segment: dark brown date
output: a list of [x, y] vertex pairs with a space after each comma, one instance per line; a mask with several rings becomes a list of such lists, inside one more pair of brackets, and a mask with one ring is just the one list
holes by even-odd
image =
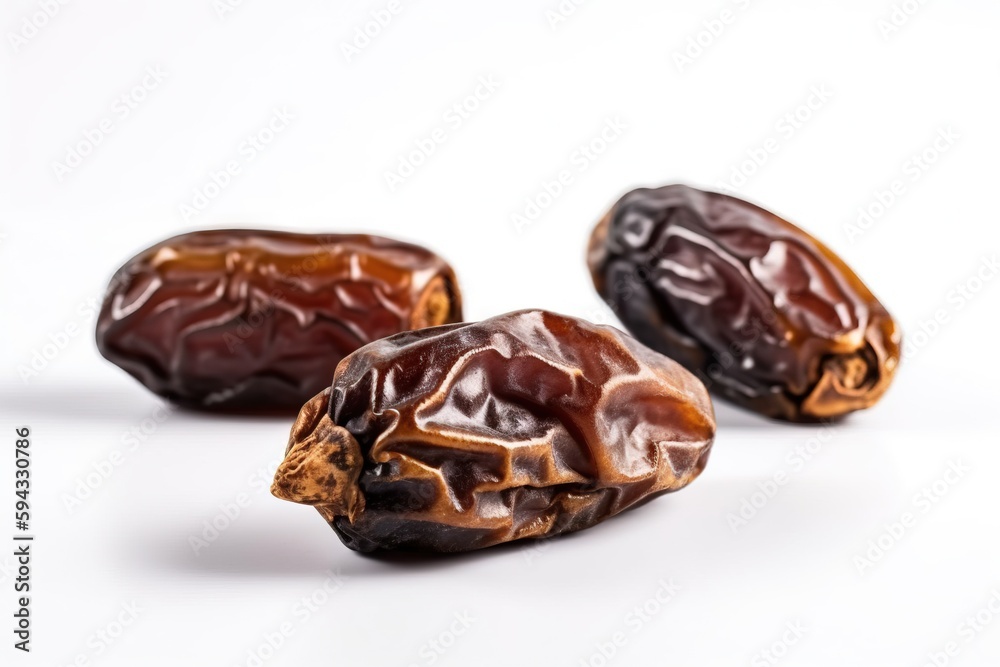
[[703, 192], [679, 184], [653, 189], [639, 189], [626, 194], [597, 226], [591, 238], [588, 261], [596, 288], [632, 334], [647, 345], [678, 360], [722, 396], [769, 417], [794, 421], [814, 421], [834, 418], [873, 405], [889, 387], [900, 358], [900, 334], [892, 318], [853, 271], [828, 248], [798, 227], [759, 207], [729, 196]]
[[329, 384], [339, 360], [371, 341], [406, 330], [461, 321], [460, 293], [453, 270], [436, 255], [418, 246], [369, 235], [316, 235], [244, 230], [219, 230], [188, 233], [157, 244], [128, 261], [113, 277], [97, 323], [97, 341], [100, 352], [155, 393], [188, 407], [228, 410], [295, 410]]
[[544, 311], [519, 311], [472, 324], [458, 324], [399, 334], [368, 345], [345, 359], [338, 367], [332, 386], [304, 406], [291, 433], [285, 459], [277, 471], [271, 492], [279, 498], [315, 506], [347, 546], [358, 551], [397, 550], [448, 552], [472, 550], [523, 538], [542, 538], [587, 528], [651, 496], [681, 488], [696, 478], [705, 466], [715, 431], [713, 408], [704, 386], [681, 366], [615, 329]]

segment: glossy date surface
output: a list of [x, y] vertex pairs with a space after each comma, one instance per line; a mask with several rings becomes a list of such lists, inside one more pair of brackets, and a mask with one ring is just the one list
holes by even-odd
[[114, 274], [96, 326], [99, 352], [157, 394], [188, 407], [223, 410], [296, 410], [329, 383], [340, 359], [375, 339], [407, 330], [461, 321], [461, 299], [454, 272], [443, 260], [422, 247], [374, 236], [339, 234], [318, 235], [249, 230], [198, 231], [168, 239], [138, 254]]
[[466, 551], [524, 538], [542, 538], [587, 528], [652, 496], [682, 488], [698, 476], [706, 464], [715, 431], [713, 408], [704, 385], [677, 363], [650, 350], [619, 330], [544, 311], [529, 309], [470, 324], [457, 324], [401, 334], [369, 344], [338, 365], [333, 385], [304, 406], [291, 433], [285, 460], [276, 472], [272, 493], [280, 498], [315, 506], [347, 546], [358, 551], [407, 550], [438, 552]]
[[738, 404], [773, 418], [795, 421], [813, 421], [836, 418], [874, 404], [888, 388], [900, 360], [900, 334], [891, 316], [853, 271], [829, 249], [806, 232], [762, 208], [730, 196], [705, 192], [679, 184], [653, 189], [639, 189], [626, 194], [596, 227], [589, 246], [588, 263], [596, 288], [632, 334], [651, 347], [674, 358], [696, 373], [711, 389]]

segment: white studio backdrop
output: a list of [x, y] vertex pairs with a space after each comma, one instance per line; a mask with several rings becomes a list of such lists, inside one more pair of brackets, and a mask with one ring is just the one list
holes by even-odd
[[[700, 2], [518, 0], [488, 4], [455, 0], [78, 2], [13, 0], [0, 12], [0, 276], [4, 323], [2, 405], [7, 455], [0, 457], [4, 517], [13, 512], [14, 428], [32, 427], [32, 652], [23, 654], [4, 625], [3, 665], [725, 665], [996, 665], [1000, 659], [1000, 536], [997, 433], [997, 157], [1000, 153], [999, 6], [994, 2], [724, 0]], [[781, 213], [831, 245], [864, 278], [905, 329], [908, 350], [894, 387], [878, 406], [830, 429], [771, 423], [717, 401], [719, 432], [708, 470], [693, 485], [570, 538], [444, 559], [399, 562], [365, 558], [346, 549], [313, 511], [271, 498], [266, 489], [287, 437], [289, 420], [218, 417], [174, 411], [98, 356], [92, 337], [96, 310], [111, 273], [136, 251], [183, 230], [238, 226], [322, 232], [368, 231], [426, 244], [453, 264], [463, 285], [468, 320], [532, 306], [615, 324], [593, 290], [582, 258], [590, 229], [617, 197], [633, 187], [679, 182], [734, 192]], [[13, 627], [15, 562], [5, 545], [0, 556], [0, 615]]]

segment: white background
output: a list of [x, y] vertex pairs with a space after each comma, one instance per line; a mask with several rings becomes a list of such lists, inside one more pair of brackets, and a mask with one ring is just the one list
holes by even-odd
[[[267, 665], [656, 665], [921, 665], [954, 641], [951, 665], [997, 665], [1000, 657], [1000, 582], [1000, 537], [997, 429], [997, 281], [985, 263], [1000, 249], [997, 212], [999, 5], [987, 0], [924, 3], [894, 31], [891, 0], [657, 2], [592, 0], [552, 26], [557, 1], [404, 0], [392, 22], [349, 60], [342, 49], [387, 2], [247, 1], [221, 16], [213, 2], [70, 2], [32, 32], [42, 2], [4, 2], [1, 28], [0, 275], [4, 337], [0, 535], [6, 544], [12, 528], [13, 427], [30, 424], [33, 440], [33, 652], [11, 649], [12, 558], [0, 549], [3, 665], [243, 665], [284, 622], [293, 631], [277, 651], [264, 650]], [[454, 558], [396, 562], [366, 558], [347, 550], [313, 510], [273, 499], [264, 489], [287, 438], [288, 419], [251, 420], [165, 412], [160, 402], [95, 352], [92, 304], [122, 261], [159, 239], [192, 228], [254, 226], [329, 232], [366, 230], [427, 244], [453, 263], [464, 286], [469, 320], [531, 305], [610, 322], [590, 284], [582, 258], [588, 232], [607, 207], [628, 188], [678, 181], [735, 190], [795, 220], [841, 253], [895, 314], [913, 344], [892, 390], [879, 406], [829, 430], [775, 424], [717, 402], [719, 432], [709, 468], [692, 487], [540, 549], [517, 545]], [[439, 126], [448, 139], [393, 191], [384, 175]], [[520, 231], [512, 221], [563, 168], [571, 170], [572, 184]], [[189, 541], [227, 505], [241, 498], [249, 503], [227, 529], [196, 554]], [[295, 117], [252, 161], [239, 148], [282, 107]], [[242, 170], [193, 217], [182, 210], [230, 159]], [[457, 127], [444, 116], [491, 75], [501, 85]], [[55, 166], [107, 117], [112, 129], [68, 174]], [[899, 178], [903, 193], [859, 235], [848, 227]], [[125, 459], [72, 510], [65, 500], [118, 449]], [[627, 127], [583, 169], [577, 151], [615, 119]], [[142, 84], [147, 66], [167, 73], [123, 118], [121, 97]], [[926, 171], [910, 163], [948, 129], [957, 137]], [[953, 462], [968, 470], [931, 503], [914, 497], [943, 478]], [[123, 603], [140, 607], [136, 619], [107, 645], [94, 633], [115, 627]], [[753, 494], [781, 472], [787, 480], [767, 502]], [[745, 525], [732, 526], [744, 500], [762, 505]], [[681, 587], [669, 603], [654, 602], [662, 579]], [[461, 636], [449, 636], [455, 613], [475, 618]], [[885, 533], [907, 511], [915, 518], [897, 539]], [[889, 549], [868, 566], [860, 562], [879, 539]], [[608, 660], [599, 651], [617, 632], [625, 641]], [[678, 62], [692, 39], [705, 45], [688, 64]], [[307, 615], [295, 606], [314, 593], [323, 603]], [[743, 164], [766, 145], [772, 149], [761, 167]], [[808, 462], [794, 458], [796, 447], [821, 445]], [[647, 620], [638, 624], [633, 609], [651, 600]], [[315, 593], [337, 571], [333, 594]], [[21, 374], [45, 350], [38, 374]], [[138, 447], [126, 449], [133, 429], [143, 434]], [[729, 23], [706, 32], [724, 9]], [[427, 643], [439, 639], [450, 647], [437, 654]], [[760, 653], [776, 643], [777, 663]], [[983, 610], [977, 631], [965, 620]], [[971, 281], [972, 299], [955, 291]]]

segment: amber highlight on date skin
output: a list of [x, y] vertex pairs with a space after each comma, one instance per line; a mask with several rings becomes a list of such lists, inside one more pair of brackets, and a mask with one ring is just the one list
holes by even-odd
[[654, 349], [671, 356], [696, 373], [715, 392], [740, 405], [775, 419], [807, 422], [834, 419], [875, 404], [889, 387], [900, 360], [901, 335], [891, 316], [860, 279], [839, 257], [808, 233], [764, 209], [734, 197], [701, 191], [678, 184], [654, 189], [640, 189], [627, 193], [598, 224], [589, 243], [588, 264], [597, 290], [632, 334]]
[[403, 331], [461, 321], [461, 295], [453, 270], [441, 258], [419, 246], [370, 235], [328, 234], [318, 235], [246, 230], [217, 230], [188, 233], [159, 243], [129, 260], [112, 278], [97, 324], [97, 344], [103, 356], [129, 373], [155, 393], [187, 407], [226, 411], [294, 411], [328, 384], [340, 360], [367, 343]]
[[395, 335], [364, 347], [339, 364], [332, 385], [306, 404], [292, 430], [285, 459], [276, 472], [272, 493], [279, 498], [314, 506], [347, 546], [358, 551], [403, 550], [431, 552], [467, 551], [525, 538], [545, 538], [587, 528], [657, 494], [678, 490], [696, 478], [706, 465], [715, 431], [713, 408], [703, 384], [678, 364], [615, 329], [544, 311], [526, 310], [470, 324], [456, 324]]

